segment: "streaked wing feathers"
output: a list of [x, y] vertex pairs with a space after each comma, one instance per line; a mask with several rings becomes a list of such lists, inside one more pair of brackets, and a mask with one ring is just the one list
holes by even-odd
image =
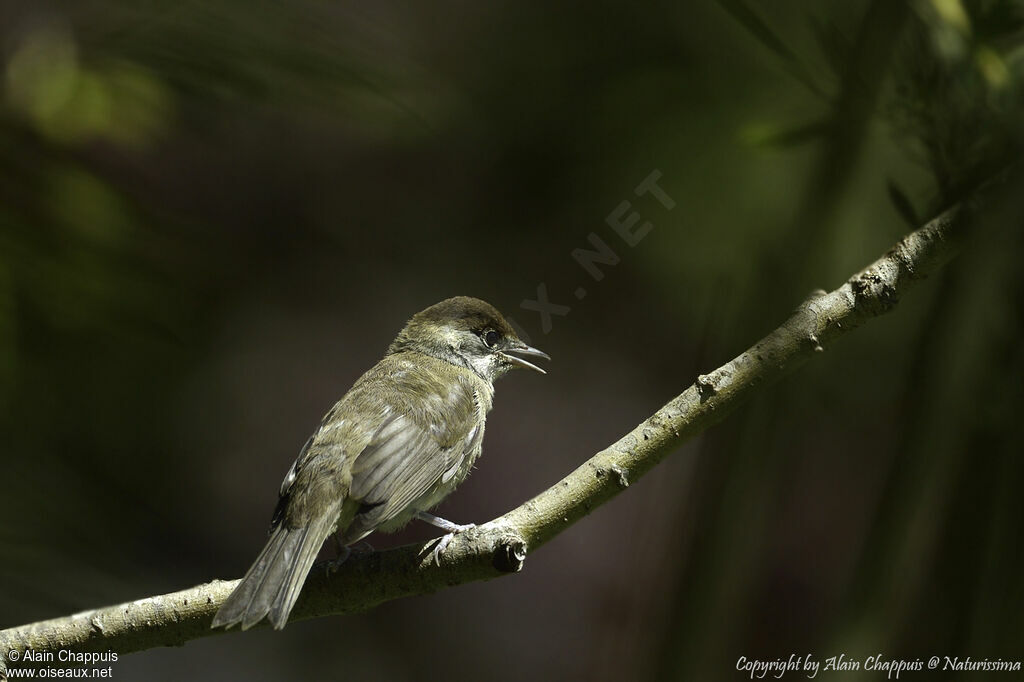
[[455, 386], [438, 384], [414, 371], [402, 372], [394, 399], [412, 395], [417, 399], [408, 401], [392, 400], [392, 412], [353, 462], [351, 497], [373, 508], [356, 517], [353, 535], [369, 531], [406, 514], [413, 503], [436, 490], [438, 486], [448, 484], [463, 464], [470, 449], [479, 446], [478, 434], [482, 431], [477, 423], [480, 409], [473, 386], [460, 382]]

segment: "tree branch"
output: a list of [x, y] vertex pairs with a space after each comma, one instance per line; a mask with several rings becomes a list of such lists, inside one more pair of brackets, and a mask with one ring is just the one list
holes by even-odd
[[[965, 209], [955, 207], [901, 240], [886, 254], [832, 292], [817, 291], [780, 326], [727, 364], [705, 375], [621, 439], [595, 455], [551, 488], [493, 521], [456, 536], [441, 557], [441, 566], [434, 565], [431, 554], [434, 541], [368, 554], [355, 554], [333, 574], [313, 568], [290, 619], [297, 620], [366, 610], [390, 600], [519, 571], [528, 552], [537, 549], [597, 507], [619, 494], [676, 448], [724, 418], [744, 400], [793, 371], [861, 323], [891, 310], [910, 286], [941, 268], [960, 249], [954, 233], [959, 231]], [[221, 632], [209, 628], [211, 618], [239, 581], [215, 581], [189, 589], [0, 631], [0, 656], [11, 650], [104, 652], [110, 650], [121, 653], [172, 645]]]

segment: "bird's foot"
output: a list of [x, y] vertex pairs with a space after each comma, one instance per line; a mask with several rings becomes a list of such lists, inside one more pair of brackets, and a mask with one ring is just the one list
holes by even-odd
[[440, 555], [448, 546], [456, 534], [458, 534], [476, 527], [476, 524], [472, 524], [459, 525], [453, 524], [453, 529], [448, 533], [438, 539], [432, 552], [433, 559], [436, 565], [440, 567]]
[[343, 563], [344, 563], [349, 559], [353, 552], [353, 551], [350, 547], [338, 545], [338, 554], [336, 558], [327, 562], [326, 569], [327, 575], [331, 575], [337, 571]]
[[343, 545], [335, 534], [336, 559], [327, 562], [327, 569], [328, 575], [335, 573], [353, 554], [361, 555], [373, 553], [375, 550], [371, 544], [364, 540], [349, 546]]
[[373, 554], [376, 550], [367, 540], [362, 540], [349, 547], [350, 551], [356, 554]]
[[446, 535], [439, 538], [432, 552], [433, 559], [436, 565], [440, 566], [440, 555], [447, 547], [455, 535], [476, 527], [476, 524], [457, 524], [426, 512], [421, 511], [416, 513], [415, 517], [447, 532]]

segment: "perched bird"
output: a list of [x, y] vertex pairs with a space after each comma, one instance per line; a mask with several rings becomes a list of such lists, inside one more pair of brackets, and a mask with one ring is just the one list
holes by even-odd
[[243, 631], [267, 617], [275, 629], [284, 627], [322, 543], [336, 531], [345, 548], [377, 530], [393, 532], [417, 517], [448, 532], [436, 548], [443, 549], [454, 534], [472, 526], [461, 526], [427, 513], [464, 481], [481, 452], [486, 416], [492, 405], [495, 379], [514, 367], [545, 371], [517, 355], [549, 359], [548, 355], [524, 343], [498, 311], [482, 300], [455, 296], [414, 314], [392, 343], [383, 359], [363, 375], [324, 417], [318, 429], [305, 444], [283, 482], [271, 524], [269, 540], [247, 573], [213, 618], [212, 627], [240, 625]]

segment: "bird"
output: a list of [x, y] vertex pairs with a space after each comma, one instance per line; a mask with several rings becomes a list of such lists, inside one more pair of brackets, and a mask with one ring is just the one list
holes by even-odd
[[375, 531], [396, 532], [415, 517], [446, 531], [435, 547], [435, 560], [454, 535], [474, 526], [454, 523], [428, 513], [467, 477], [481, 453], [487, 415], [493, 405], [494, 381], [514, 367], [546, 372], [525, 358], [551, 360], [549, 355], [524, 343], [499, 311], [483, 300], [459, 295], [434, 304], [411, 317], [388, 348], [383, 358], [362, 376], [328, 412], [304, 446], [282, 482], [266, 545], [212, 620], [212, 628], [240, 625], [244, 631], [266, 618], [275, 629], [284, 628], [322, 544], [334, 534], [347, 558], [348, 548]]

